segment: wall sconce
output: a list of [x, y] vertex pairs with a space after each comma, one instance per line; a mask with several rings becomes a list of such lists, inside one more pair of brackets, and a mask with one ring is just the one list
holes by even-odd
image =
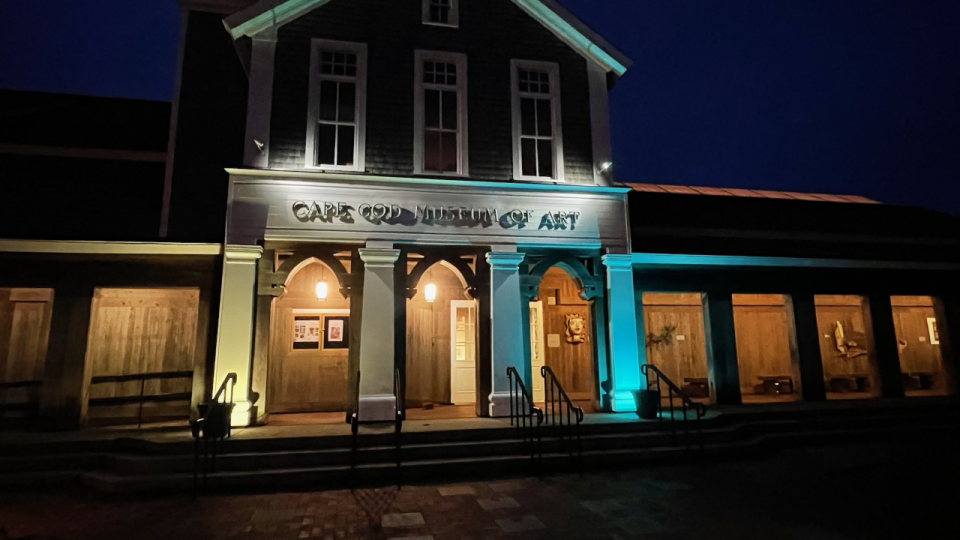
[[608, 161], [601, 164], [598, 169], [599, 173], [602, 174], [609, 172], [612, 168], [613, 167], [613, 163], [612, 161]]
[[327, 298], [328, 290], [327, 281], [318, 281], [316, 285], [316, 296], [319, 301], [325, 301]]
[[437, 290], [435, 283], [428, 283], [425, 288], [424, 291], [425, 298], [428, 303], [432, 303], [436, 300]]

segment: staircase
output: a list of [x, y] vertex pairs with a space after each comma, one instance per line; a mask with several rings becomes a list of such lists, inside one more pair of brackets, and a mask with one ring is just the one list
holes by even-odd
[[[954, 399], [882, 400], [873, 402], [810, 404], [795, 407], [747, 406], [724, 409], [702, 420], [704, 451], [688, 450], [682, 436], [675, 442], [669, 431], [660, 431], [658, 422], [641, 422], [622, 414], [608, 423], [584, 422], [581, 428], [582, 460], [572, 457], [559, 436], [543, 435], [540, 458], [532, 458], [512, 427], [417, 432], [405, 431], [400, 449], [402, 466], [398, 468], [394, 430], [380, 432], [360, 431], [356, 474], [351, 474], [351, 436], [227, 439], [217, 461], [217, 471], [208, 475], [207, 492], [324, 490], [364, 485], [432, 481], [450, 482], [568, 470], [612, 468], [652, 465], [683, 460], [752, 457], [784, 447], [889, 440], [905, 437], [949, 440], [960, 433], [960, 401]], [[186, 436], [174, 442], [156, 442], [139, 438], [120, 438], [105, 440], [0, 445], [0, 490], [58, 488], [81, 485], [101, 493], [116, 494], [159, 492], [189, 493], [192, 489], [194, 460], [192, 441]]]

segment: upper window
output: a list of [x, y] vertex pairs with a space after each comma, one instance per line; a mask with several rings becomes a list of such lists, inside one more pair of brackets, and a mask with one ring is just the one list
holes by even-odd
[[513, 60], [511, 64], [513, 92], [514, 175], [516, 179], [563, 181], [563, 157], [559, 79], [559, 69], [557, 64]]
[[310, 98], [308, 110], [308, 125], [305, 163], [306, 167], [334, 170], [364, 171], [366, 78], [366, 45], [362, 44], [321, 40], [314, 40], [311, 62]]
[[423, 23], [428, 24], [458, 27], [458, 0], [422, 0], [423, 4]]
[[416, 51], [415, 124], [415, 174], [467, 175], [467, 133], [466, 58], [463, 54], [435, 52]]

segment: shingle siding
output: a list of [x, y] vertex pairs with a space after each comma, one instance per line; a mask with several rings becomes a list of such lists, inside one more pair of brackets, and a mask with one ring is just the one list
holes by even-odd
[[414, 106], [414, 51], [418, 49], [467, 53], [468, 60], [468, 101], [470, 178], [505, 181], [513, 179], [510, 62], [511, 58], [557, 62], [560, 70], [566, 180], [571, 183], [593, 183], [592, 149], [588, 81], [586, 60], [509, 0], [460, 0], [460, 27], [455, 29], [421, 24], [421, 0], [336, 0], [280, 28], [275, 63], [271, 145], [271, 168], [303, 168], [304, 162], [311, 39], [318, 38], [367, 43], [368, 49], [366, 166], [370, 174], [411, 176], [413, 172]]

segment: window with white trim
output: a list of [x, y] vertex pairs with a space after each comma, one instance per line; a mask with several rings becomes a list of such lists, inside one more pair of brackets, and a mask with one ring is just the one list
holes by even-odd
[[425, 24], [458, 27], [458, 10], [458, 0], [422, 0], [423, 22]]
[[466, 55], [455, 53], [417, 51], [415, 57], [416, 66], [415, 113], [415, 172], [420, 174], [467, 175], [467, 106]]
[[553, 181], [563, 181], [563, 161], [559, 77], [559, 66], [553, 63], [512, 60], [511, 65], [512, 72], [513, 102], [514, 173], [515, 179]]
[[310, 100], [308, 110], [308, 126], [305, 156], [306, 167], [330, 170], [364, 171], [365, 137], [366, 66], [367, 49], [365, 44], [322, 40], [314, 40], [311, 58]]

